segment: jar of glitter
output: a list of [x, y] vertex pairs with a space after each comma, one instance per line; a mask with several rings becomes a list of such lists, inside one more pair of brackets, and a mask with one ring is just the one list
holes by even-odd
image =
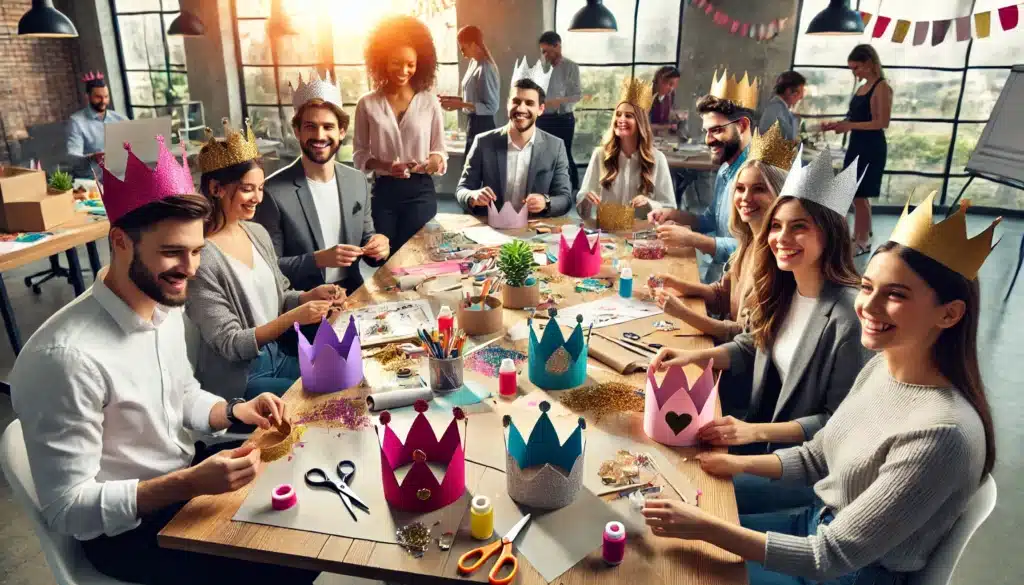
[[666, 254], [666, 245], [660, 240], [633, 240], [633, 250], [632, 254], [635, 259], [648, 259], [655, 260], [664, 258]]
[[607, 523], [604, 531], [603, 538], [602, 556], [606, 563], [612, 566], [617, 566], [623, 561], [624, 557], [626, 542], [626, 535], [624, 526], [621, 522], [613, 521]]

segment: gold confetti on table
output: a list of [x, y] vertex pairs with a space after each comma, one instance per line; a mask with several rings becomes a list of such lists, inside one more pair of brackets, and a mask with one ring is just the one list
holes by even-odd
[[606, 231], [632, 231], [635, 215], [635, 209], [631, 206], [612, 203], [602, 203], [598, 206], [597, 213], [597, 224], [600, 229]]
[[609, 382], [597, 385], [578, 388], [566, 392], [561, 398], [561, 403], [568, 408], [578, 413], [588, 412], [594, 414], [596, 419], [607, 414], [622, 412], [642, 412], [645, 405], [644, 395], [638, 392], [636, 387], [627, 384], [616, 382]]

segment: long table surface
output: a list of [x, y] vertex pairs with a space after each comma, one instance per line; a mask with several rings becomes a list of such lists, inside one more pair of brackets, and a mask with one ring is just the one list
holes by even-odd
[[[198, 497], [189, 502], [159, 534], [159, 543], [163, 547], [382, 580], [415, 583], [458, 581], [486, 582], [486, 571], [480, 571], [468, 578], [459, 577], [455, 567], [460, 553], [479, 543], [457, 542], [449, 551], [440, 551], [435, 545], [419, 560], [406, 553], [400, 546], [277, 527], [231, 521], [248, 493], [248, 487], [227, 494]], [[621, 583], [627, 574], [630, 582], [673, 585], [737, 585], [747, 583], [746, 568], [739, 557], [704, 542], [659, 538], [650, 533], [630, 536], [624, 563], [612, 571], [602, 562], [599, 548], [554, 582], [566, 584]], [[651, 448], [659, 450], [702, 491], [699, 507], [732, 522], [739, 522], [732, 482], [704, 474], [693, 457], [697, 448], [672, 448], [651, 443]], [[396, 283], [389, 268], [429, 263], [426, 232], [422, 231], [391, 258], [352, 298], [366, 304], [416, 297], [414, 292], [384, 292]], [[634, 295], [643, 290], [648, 275], [654, 272], [669, 272], [695, 282], [699, 278], [693, 250], [671, 250], [663, 260], [631, 260], [635, 275]], [[596, 425], [610, 432], [649, 442], [642, 428], [642, 413], [625, 413], [603, 417]], [[284, 396], [293, 413], [339, 396], [365, 397], [369, 390], [360, 387], [322, 397], [303, 392], [300, 379]], [[672, 333], [655, 333], [645, 340], [692, 348], [710, 347], [712, 342], [704, 336], [675, 337]], [[566, 278], [560, 283], [551, 283], [552, 290], [566, 295], [563, 307], [598, 298], [603, 294], [574, 292], [574, 279]], [[467, 215], [438, 214], [437, 220], [446, 230], [455, 231], [480, 223], [478, 219]], [[546, 582], [521, 554], [517, 582], [522, 585], [540, 585]], [[467, 482], [470, 488], [487, 481], [498, 472], [467, 461]], [[508, 327], [527, 318], [526, 311], [505, 310], [504, 325]], [[609, 372], [610, 380], [624, 379], [642, 388], [646, 379], [642, 372], [623, 377]], [[703, 302], [693, 298], [687, 301], [694, 310], [704, 311]], [[627, 257], [620, 239], [616, 255]], [[567, 223], [563, 220], [543, 220], [547, 223]], [[604, 294], [617, 294], [613, 288]]]
[[86, 244], [107, 236], [110, 230], [110, 225], [106, 218], [98, 216], [94, 216], [84, 212], [78, 212], [72, 219], [50, 230], [53, 235], [37, 244], [15, 251], [0, 255], [0, 272], [5, 272], [65, 251], [71, 248]]

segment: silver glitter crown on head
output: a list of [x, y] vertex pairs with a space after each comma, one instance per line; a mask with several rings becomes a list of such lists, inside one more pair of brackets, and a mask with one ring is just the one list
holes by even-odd
[[835, 175], [832, 165], [832, 156], [828, 146], [814, 159], [807, 165], [802, 165], [803, 146], [801, 146], [793, 166], [779, 194], [781, 196], [789, 196], [816, 202], [834, 211], [844, 218], [847, 214], [863, 176], [857, 177], [858, 156], [846, 169]]
[[331, 72], [327, 71], [324, 79], [321, 79], [318, 72], [314, 70], [310, 76], [308, 82], [304, 82], [300, 73], [298, 87], [294, 87], [289, 80], [289, 85], [293, 90], [292, 102], [294, 109], [298, 109], [312, 99], [320, 99], [341, 108], [344, 104], [340, 88], [331, 81]]
[[552, 68], [545, 72], [542, 60], [538, 60], [533, 67], [528, 67], [527, 57], [517, 60], [512, 76], [510, 86], [513, 92], [515, 91], [515, 84], [522, 79], [530, 79], [539, 86], [545, 92], [547, 92], [550, 79], [554, 69]]

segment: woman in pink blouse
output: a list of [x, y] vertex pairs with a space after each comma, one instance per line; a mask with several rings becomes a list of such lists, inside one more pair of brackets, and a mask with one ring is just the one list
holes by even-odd
[[435, 216], [437, 209], [436, 193], [431, 175], [445, 173], [447, 156], [444, 141], [444, 125], [442, 109], [437, 98], [430, 90], [436, 80], [437, 56], [430, 32], [425, 25], [413, 17], [395, 16], [384, 20], [370, 33], [365, 53], [368, 75], [373, 91], [361, 97], [356, 107], [354, 138], [354, 162], [357, 168], [374, 176], [372, 214], [376, 231], [387, 236], [395, 252]]

